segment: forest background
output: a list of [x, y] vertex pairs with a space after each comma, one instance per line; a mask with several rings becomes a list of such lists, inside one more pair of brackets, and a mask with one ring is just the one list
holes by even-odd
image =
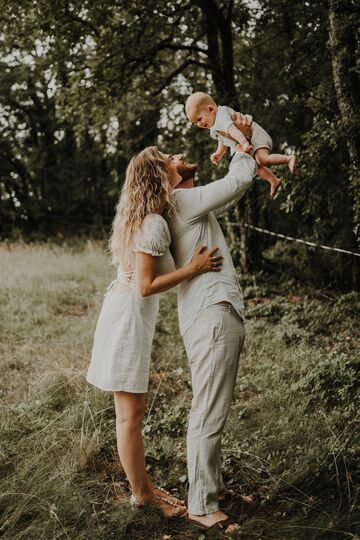
[[[218, 102], [252, 115], [272, 136], [275, 151], [298, 154], [298, 172], [293, 177], [281, 166], [276, 171], [284, 180], [284, 188], [276, 201], [270, 200], [266, 184], [257, 180], [239, 205], [220, 221], [228, 240], [246, 301], [246, 337], [235, 394], [224, 435], [222, 451], [224, 479], [240, 496], [223, 506], [242, 525], [236, 537], [246, 540], [360, 540], [360, 367], [360, 257], [287, 242], [254, 231], [253, 226], [356, 252], [360, 252], [360, 2], [353, 0], [189, 0], [168, 2], [164, 0], [0, 0], [0, 537], [4, 540], [205, 540], [205, 535], [182, 520], [165, 522], [154, 511], [130, 511], [128, 484], [117, 457], [113, 395], [94, 388], [85, 381], [97, 318], [106, 288], [115, 275], [105, 247], [128, 160], [146, 145], [156, 144], [166, 152], [185, 152], [187, 160], [199, 162], [199, 183], [211, 182], [227, 172], [228, 158], [216, 168], [208, 160], [215, 147], [207, 132], [191, 126], [184, 115], [184, 101], [192, 90], [208, 90]], [[188, 364], [178, 327], [175, 290], [162, 295], [153, 348], [147, 411], [143, 430], [149, 474], [160, 484], [185, 500], [188, 492], [185, 437], [192, 394]], [[252, 505], [244, 504], [242, 494], [252, 497]]]
[[[281, 167], [277, 172], [285, 179], [285, 186], [277, 202], [269, 200], [267, 187], [257, 181], [243, 204], [228, 219], [239, 223], [239, 228], [225, 227], [230, 241], [241, 240], [241, 249], [233, 255], [244, 271], [261, 266], [265, 249], [274, 244], [274, 240], [245, 227], [246, 223], [352, 251], [359, 251], [360, 183], [360, 108], [359, 3], [349, 0], [290, 1], [286, 0], [226, 1], [205, 0], [168, 2], [164, 0], [131, 1], [57, 0], [24, 0], [20, 2], [1, 2], [0, 68], [0, 230], [2, 238], [65, 241], [74, 236], [107, 237], [128, 159], [146, 145], [156, 144], [165, 151], [185, 153], [188, 159], [200, 163], [199, 182], [206, 183], [226, 172], [227, 160], [217, 169], [208, 159], [215, 146], [206, 131], [191, 126], [184, 115], [184, 100], [194, 90], [206, 90], [219, 102], [251, 115], [271, 134], [276, 151], [298, 154], [298, 173], [292, 177]], [[282, 242], [271, 251], [273, 262], [317, 285], [351, 290], [359, 287], [359, 258], [316, 250], [300, 250]]]

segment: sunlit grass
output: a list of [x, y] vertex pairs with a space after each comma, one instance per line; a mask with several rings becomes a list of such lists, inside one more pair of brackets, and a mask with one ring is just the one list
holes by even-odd
[[[34, 539], [161, 539], [165, 536], [179, 539], [199, 539], [202, 535], [182, 521], [167, 523], [151, 512], [131, 512], [128, 504], [129, 490], [117, 459], [112, 396], [91, 387], [85, 379], [96, 321], [106, 287], [114, 275], [103, 244], [90, 243], [76, 248], [46, 245], [0, 245], [0, 353], [1, 357], [0, 408], [0, 536], [7, 540]], [[271, 282], [269, 276], [259, 275], [255, 290], [253, 280], [242, 278], [247, 299], [247, 336], [234, 400], [223, 441], [224, 472], [226, 481], [244, 494], [252, 495], [255, 504], [247, 506], [238, 501], [228, 505], [227, 509], [237, 515], [242, 526], [240, 538], [261, 539], [355, 538], [359, 520], [359, 422], [358, 411], [359, 321], [356, 316], [360, 303], [359, 297], [353, 294], [333, 302], [321, 301], [291, 284]], [[178, 331], [175, 292], [162, 296], [160, 313], [154, 345], [148, 406], [144, 428], [148, 469], [159, 483], [185, 497], [187, 488], [185, 438], [187, 416], [191, 398], [190, 377], [182, 344]]]

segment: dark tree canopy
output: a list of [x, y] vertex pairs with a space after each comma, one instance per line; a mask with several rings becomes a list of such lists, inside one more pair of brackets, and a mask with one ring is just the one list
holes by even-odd
[[[1, 234], [48, 235], [108, 231], [128, 159], [147, 144], [158, 144], [161, 148], [182, 151], [201, 164], [200, 181], [207, 182], [217, 177], [226, 167], [215, 168], [208, 162], [213, 144], [206, 133], [189, 125], [184, 114], [184, 101], [191, 91], [200, 89], [210, 92], [219, 102], [251, 114], [272, 136], [275, 149], [298, 153], [299, 171], [294, 177], [279, 167], [278, 173], [286, 180], [279, 204], [269, 201], [266, 187], [258, 181], [241, 208], [235, 210], [250, 263], [254, 264], [266, 244], [243, 227], [245, 221], [355, 251], [359, 249], [360, 189], [360, 122], [359, 31], [360, 9], [356, 0], [344, 1], [234, 0], [150, 1], [102, 0], [28, 0], [10, 3], [1, 0], [0, 73], [0, 152]], [[347, 283], [358, 281], [358, 268], [355, 259], [337, 259], [335, 275], [345, 274]]]

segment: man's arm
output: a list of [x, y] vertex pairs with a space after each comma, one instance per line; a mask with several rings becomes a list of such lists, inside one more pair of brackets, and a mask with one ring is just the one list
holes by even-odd
[[229, 171], [223, 179], [213, 182], [207, 185], [184, 190], [176, 190], [176, 196], [177, 200], [181, 207], [181, 214], [188, 222], [193, 222], [212, 211], [215, 211], [231, 203], [234, 199], [239, 200], [245, 193], [252, 183], [252, 179], [256, 172], [256, 163], [252, 157], [244, 153], [236, 153], [231, 162]]
[[234, 206], [242, 197], [241, 195], [239, 198], [235, 198], [233, 199], [228, 203], [214, 210], [213, 212], [216, 217], [218, 217], [228, 210], [230, 208]]

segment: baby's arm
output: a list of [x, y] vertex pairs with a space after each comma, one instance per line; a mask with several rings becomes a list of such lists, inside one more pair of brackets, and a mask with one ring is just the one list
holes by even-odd
[[228, 132], [230, 136], [242, 146], [242, 150], [247, 153], [251, 151], [252, 147], [250, 143], [248, 141], [243, 133], [233, 124], [229, 128]]
[[215, 153], [211, 154], [210, 159], [213, 164], [217, 165], [220, 161], [227, 149], [227, 147], [223, 142], [219, 140], [217, 149]]

